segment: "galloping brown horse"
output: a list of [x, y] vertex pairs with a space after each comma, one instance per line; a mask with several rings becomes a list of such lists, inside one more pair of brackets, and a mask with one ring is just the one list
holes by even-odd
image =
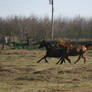
[[57, 47], [57, 48], [61, 46], [67, 47], [67, 52], [71, 47], [72, 49], [72, 44], [68, 43], [69, 42], [65, 42], [62, 40], [58, 40], [56, 43], [55, 47]]
[[[92, 45], [92, 44], [80, 45], [78, 46], [73, 46], [69, 43], [65, 42], [61, 40], [59, 40], [57, 41], [55, 46], [58, 47], [63, 46], [67, 47], [67, 56], [79, 56], [77, 60], [74, 62], [76, 64], [82, 57], [84, 60], [84, 64], [86, 61], [86, 56], [85, 58], [84, 54], [87, 50], [87, 48], [91, 45]], [[59, 62], [58, 61], [58, 63], [59, 63]]]
[[63, 41], [63, 40], [59, 40], [57, 41], [55, 46], [57, 47], [62, 46], [64, 46], [68, 48], [71, 48], [72, 46], [70, 43], [66, 42]]

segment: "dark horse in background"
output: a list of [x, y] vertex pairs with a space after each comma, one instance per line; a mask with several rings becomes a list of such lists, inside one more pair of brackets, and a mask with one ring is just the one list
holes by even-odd
[[[55, 46], [57, 47], [57, 48], [61, 46], [62, 47], [63, 46], [67, 47], [67, 49], [66, 53], [67, 57], [70, 56], [79, 56], [77, 60], [74, 62], [76, 64], [82, 57], [84, 60], [84, 64], [86, 61], [86, 57], [84, 55], [89, 47], [92, 46], [92, 43], [88, 43], [76, 46], [73, 46], [70, 44], [61, 40], [62, 41], [58, 40], [60, 41], [57, 41]], [[60, 60], [56, 63], [58, 64], [60, 61]], [[62, 60], [61, 64], [63, 62]]]
[[43, 40], [40, 44], [39, 48], [41, 48], [45, 47], [46, 49], [46, 53], [44, 57], [43, 57], [39, 60], [37, 62], [38, 64], [41, 60], [45, 59], [45, 62], [48, 63], [48, 60], [45, 58], [49, 57], [56, 58], [60, 58], [59, 62], [60, 61], [64, 62], [65, 61], [64, 58], [67, 60], [68, 60], [69, 63], [71, 63], [71, 61], [67, 56], [66, 58], [66, 53], [67, 49], [66, 51], [67, 48], [63, 46], [60, 47], [62, 48], [57, 48], [54, 46], [53, 46], [49, 43]]

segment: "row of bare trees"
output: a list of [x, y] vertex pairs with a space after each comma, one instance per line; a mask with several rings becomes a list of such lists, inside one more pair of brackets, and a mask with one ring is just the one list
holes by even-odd
[[[11, 40], [17, 40], [15, 39], [22, 41], [26, 41], [27, 43], [28, 45], [30, 42], [39, 41], [43, 39], [47, 39], [50, 40], [51, 38], [51, 21], [48, 17], [40, 18], [35, 16], [25, 17], [13, 16], [15, 17], [0, 18], [0, 36], [4, 35], [9, 37], [13, 39]], [[72, 19], [66, 18], [58, 17], [54, 19], [54, 37], [55, 41], [57, 39], [73, 39], [71, 40], [75, 39], [77, 40], [80, 39], [92, 39], [92, 20], [90, 17], [89, 19], [80, 17], [70, 18]]]

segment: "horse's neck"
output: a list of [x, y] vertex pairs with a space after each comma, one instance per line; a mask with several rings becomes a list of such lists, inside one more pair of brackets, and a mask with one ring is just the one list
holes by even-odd
[[48, 43], [47, 44], [46, 42], [45, 47], [47, 50], [53, 47], [52, 46], [52, 45]]
[[46, 51], [49, 47], [47, 43], [45, 43], [45, 45]]

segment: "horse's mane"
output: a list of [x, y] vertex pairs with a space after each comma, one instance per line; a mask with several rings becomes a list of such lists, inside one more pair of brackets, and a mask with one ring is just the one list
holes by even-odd
[[53, 47], [50, 42], [46, 42], [49, 47]]

